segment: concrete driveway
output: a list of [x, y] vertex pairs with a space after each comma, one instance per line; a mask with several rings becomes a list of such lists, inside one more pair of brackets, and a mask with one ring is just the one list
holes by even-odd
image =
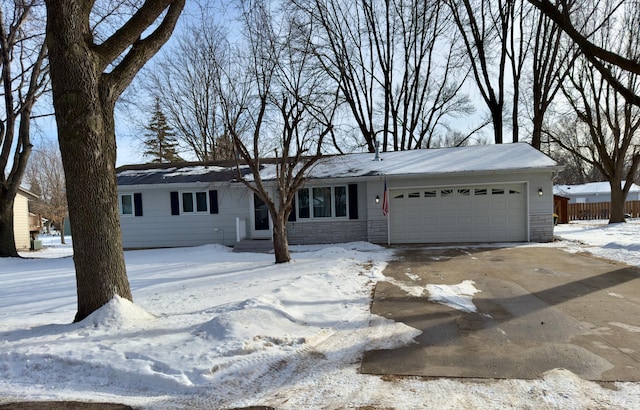
[[[582, 254], [570, 254], [558, 249], [539, 247], [491, 248], [444, 248], [397, 248], [395, 260], [390, 262], [384, 273], [391, 281], [378, 283], [375, 290], [371, 312], [404, 323], [423, 332], [411, 345], [396, 349], [365, 352], [361, 368], [362, 373], [440, 377], [503, 378], [537, 379], [550, 369], [565, 368], [585, 379], [596, 381], [640, 381], [640, 270]], [[477, 312], [469, 313], [430, 301], [426, 290], [421, 294], [414, 289], [431, 284], [454, 285], [470, 279], [480, 292], [472, 296]]]

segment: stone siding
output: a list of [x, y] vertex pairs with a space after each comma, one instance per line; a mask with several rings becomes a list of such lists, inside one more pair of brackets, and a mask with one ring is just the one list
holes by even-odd
[[549, 242], [553, 240], [553, 215], [550, 213], [546, 213], [542, 214], [530, 214], [530, 241], [535, 242]]
[[368, 221], [367, 225], [367, 229], [368, 241], [372, 243], [381, 244], [387, 245], [388, 241], [388, 228], [387, 219], [380, 219], [376, 220], [372, 220]]
[[316, 244], [339, 243], [361, 241], [367, 241], [367, 223], [363, 220], [344, 220], [340, 221], [287, 222], [287, 235], [289, 244]]

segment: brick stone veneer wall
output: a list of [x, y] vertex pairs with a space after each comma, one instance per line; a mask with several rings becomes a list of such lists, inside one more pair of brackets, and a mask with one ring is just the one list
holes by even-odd
[[386, 245], [388, 242], [388, 227], [386, 218], [381, 220], [374, 220], [368, 221], [367, 226], [367, 234], [369, 242], [374, 243]]
[[542, 214], [530, 214], [530, 241], [535, 242], [549, 242], [553, 240], [553, 218], [552, 214], [548, 213]]
[[346, 220], [340, 221], [287, 222], [287, 235], [289, 244], [315, 244], [338, 243], [360, 241], [367, 241], [367, 226], [366, 221], [360, 220]]

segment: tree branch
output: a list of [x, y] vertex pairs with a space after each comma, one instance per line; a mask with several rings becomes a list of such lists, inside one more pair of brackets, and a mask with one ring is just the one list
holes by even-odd
[[[161, 2], [147, 1], [128, 23], [99, 47], [107, 46], [109, 47], [99, 49], [103, 63], [110, 59], [109, 63], [118, 56], [131, 44], [131, 48], [122, 61], [109, 73], [103, 74], [102, 80], [105, 87], [115, 87], [111, 90], [114, 100], [126, 89], [140, 68], [150, 60], [170, 37], [185, 4], [185, 0], [165, 0]], [[140, 38], [141, 33], [153, 23], [157, 17], [168, 5], [168, 10], [162, 22], [150, 35], [143, 39]], [[143, 17], [138, 16], [147, 7], [155, 12], [142, 13]], [[137, 26], [129, 27], [131, 22], [136, 22]], [[161, 10], [156, 10], [160, 8], [158, 4], [162, 5]], [[150, 16], [155, 16], [151, 21]], [[117, 49], [118, 53], [114, 54]]]

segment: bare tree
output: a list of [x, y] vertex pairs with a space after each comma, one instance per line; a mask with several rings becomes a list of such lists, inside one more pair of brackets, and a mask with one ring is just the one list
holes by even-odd
[[97, 39], [90, 27], [94, 1], [46, 0], [47, 12], [47, 43], [50, 53], [50, 69], [59, 141], [65, 173], [70, 217], [75, 239], [73, 243], [79, 307], [74, 321], [80, 321], [117, 295], [132, 300], [125, 267], [119, 218], [115, 172], [116, 152], [114, 109], [116, 101], [140, 69], [160, 48], [169, 39], [184, 5], [184, 0], [145, 0], [121, 26]]
[[46, 48], [44, 44], [44, 33], [41, 28], [42, 20], [42, 7], [37, 0], [16, 2], [3, 2], [0, 8], [0, 80], [2, 84], [1, 93], [3, 111], [0, 115], [0, 184], [0, 257], [19, 257], [15, 243], [13, 221], [13, 206], [17, 192], [22, 180], [32, 148], [31, 139], [31, 123], [34, 106], [38, 98], [45, 92], [48, 82], [46, 59]]
[[233, 144], [221, 118], [219, 95], [216, 89], [216, 84], [221, 74], [219, 70], [220, 62], [228, 58], [229, 48], [225, 32], [218, 24], [207, 7], [202, 7], [200, 16], [193, 17], [178, 37], [175, 45], [162, 54], [162, 58], [153, 69], [146, 72], [145, 87], [151, 91], [151, 95], [159, 99], [167, 116], [168, 123], [176, 132], [176, 136], [199, 161], [233, 159]]
[[[595, 181], [602, 181], [604, 178], [600, 172], [590, 162], [586, 161], [580, 156], [571, 151], [564, 149], [552, 140], [549, 144], [545, 144], [548, 150], [548, 155], [560, 164], [565, 167], [554, 179], [554, 183], [571, 185], [576, 184], [582, 184]], [[566, 114], [556, 120], [553, 129], [553, 138], [561, 141], [574, 142], [579, 141], [582, 136], [584, 141], [584, 128], [575, 114]]]
[[[303, 183], [309, 170], [321, 157], [324, 138], [332, 133], [332, 123], [337, 97], [326, 88], [327, 82], [322, 70], [317, 69], [310, 51], [313, 32], [305, 16], [292, 10], [273, 12], [265, 1], [250, 1], [242, 2], [242, 13], [246, 42], [235, 50], [239, 53], [244, 50], [243, 58], [232, 60], [229, 66], [222, 70], [225, 74], [221, 88], [225, 125], [233, 138], [235, 150], [238, 156], [238, 178], [266, 205], [273, 224], [273, 241], [276, 264], [290, 261], [286, 229], [286, 224], [292, 211], [296, 193]], [[263, 180], [262, 172], [265, 162], [275, 169], [274, 179]], [[271, 161], [263, 161], [263, 156], [270, 151], [275, 157]], [[243, 175], [241, 168], [247, 165], [251, 174]]]
[[[513, 36], [516, 0], [507, 0], [447, 0], [464, 45], [477, 87], [490, 112], [494, 131], [494, 140], [496, 144], [503, 143], [504, 125], [505, 93], [508, 87], [506, 80], [506, 66], [510, 42]], [[514, 53], [516, 48], [511, 48]]]
[[381, 141], [383, 150], [402, 150], [429, 147], [450, 127], [448, 120], [471, 113], [473, 109], [468, 98], [461, 90], [468, 71], [455, 56], [455, 42], [451, 40], [449, 29], [451, 23], [449, 11], [439, 2], [426, 2], [397, 0], [385, 1], [371, 0], [355, 3], [343, 0], [296, 0], [297, 6], [308, 13], [316, 24], [318, 30], [313, 51], [323, 67], [331, 77], [351, 117], [358, 127], [366, 148], [373, 153], [377, 141]]
[[[594, 31], [580, 30], [581, 24], [584, 20], [584, 13], [574, 13], [573, 0], [528, 0], [544, 14], [555, 22], [576, 44], [584, 56], [613, 88], [632, 104], [640, 106], [640, 93], [636, 90], [630, 89], [610, 71], [611, 65], [631, 74], [640, 75], [639, 50], [623, 50], [616, 52], [611, 47], [599, 43], [592, 38]], [[626, 12], [632, 13], [633, 25], [638, 26], [638, 3], [634, 0], [618, 0], [614, 2], [604, 2], [611, 14], [626, 6]], [[601, 2], [596, 2], [594, 9], [602, 6]], [[574, 22], [574, 15], [578, 15], [578, 23]], [[607, 14], [601, 22], [610, 20]], [[580, 8], [585, 5], [581, 1]]]
[[360, 4], [341, 0], [313, 0], [308, 2], [302, 1], [295, 1], [300, 8], [307, 11], [316, 23], [318, 41], [325, 40], [317, 44], [312, 51], [336, 85], [336, 89], [341, 95], [364, 141], [364, 145], [369, 152], [374, 152], [376, 148], [376, 135], [380, 127], [376, 125], [375, 112], [376, 89], [377, 83], [375, 76], [376, 70], [374, 52], [370, 39], [370, 35], [365, 28], [365, 21], [366, 17]]
[[540, 12], [530, 17], [534, 23], [533, 31], [534, 44], [531, 59], [532, 92], [531, 99], [531, 106], [532, 132], [531, 143], [533, 147], [541, 150], [543, 130], [547, 113], [559, 90], [562, 83], [566, 79], [567, 70], [579, 55], [573, 52], [573, 48], [564, 41], [562, 31], [553, 21]]
[[[640, 76], [621, 69], [611, 68], [607, 76], [601, 75], [598, 69], [586, 58], [581, 58], [578, 63], [572, 64], [567, 77], [568, 81], [562, 85], [563, 95], [579, 120], [576, 127], [580, 130], [573, 138], [565, 139], [554, 136], [554, 142], [590, 164], [601, 173], [611, 186], [611, 204], [610, 223], [624, 222], [624, 202], [640, 164], [640, 107], [635, 105], [607, 79], [613, 76], [626, 89], [636, 93], [640, 90]], [[634, 17], [634, 10], [627, 10], [617, 16], [623, 20], [608, 19], [599, 28], [597, 35], [599, 42], [619, 54], [625, 54], [637, 50], [640, 45], [640, 27], [629, 20]], [[626, 36], [621, 36], [621, 30], [627, 32]], [[637, 4], [629, 7], [638, 8]]]
[[25, 176], [25, 180], [31, 191], [39, 195], [39, 199], [33, 202], [33, 208], [34, 212], [48, 219], [48, 228], [53, 221], [61, 234], [61, 243], [65, 244], [65, 218], [68, 217], [68, 211], [64, 173], [61, 157], [57, 145], [51, 142], [43, 142], [40, 147], [34, 149], [27, 168]]
[[451, 35], [453, 27], [448, 11], [441, 2], [398, 1], [392, 3], [392, 9], [398, 14], [396, 18], [399, 22], [392, 35], [397, 36], [399, 45], [395, 47], [403, 63], [397, 68], [391, 66], [400, 78], [389, 91], [391, 122], [394, 150], [405, 150], [431, 147], [447, 141], [437, 141], [441, 136], [442, 131], [450, 131], [448, 120], [470, 114], [475, 110], [470, 100], [461, 90], [469, 71], [463, 69], [461, 60], [456, 57], [456, 44]]
[[524, 70], [524, 66], [530, 52], [531, 44], [533, 40], [533, 33], [529, 29], [527, 22], [532, 16], [531, 8], [527, 6], [524, 2], [516, 2], [513, 6], [507, 10], [509, 14], [507, 15], [506, 19], [510, 28], [507, 32], [507, 56], [510, 62], [511, 70], [513, 99], [512, 102], [512, 142], [518, 142], [520, 139], [520, 115], [521, 81]]

